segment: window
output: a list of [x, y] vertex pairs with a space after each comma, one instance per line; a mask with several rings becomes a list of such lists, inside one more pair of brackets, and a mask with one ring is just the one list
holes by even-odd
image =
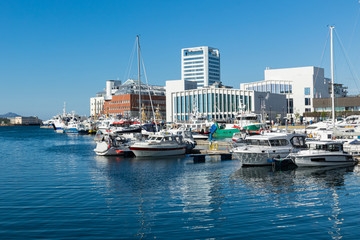
[[304, 88], [304, 94], [306, 95], [310, 95], [310, 88], [308, 87], [306, 88]]
[[305, 98], [305, 105], [307, 106], [311, 105], [311, 103], [310, 98]]

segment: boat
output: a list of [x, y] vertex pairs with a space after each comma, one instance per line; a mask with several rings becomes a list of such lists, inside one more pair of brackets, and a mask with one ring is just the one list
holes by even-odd
[[183, 141], [186, 145], [186, 152], [191, 152], [192, 148], [193, 150], [197, 144], [193, 136], [192, 132], [184, 128], [181, 128], [177, 129], [163, 130], [164, 133], [168, 132], [175, 135], [181, 135], [183, 139]]
[[272, 165], [274, 159], [285, 158], [291, 153], [297, 151], [301, 149], [306, 148], [305, 141], [305, 135], [296, 133], [279, 132], [273, 133], [275, 132], [266, 133], [259, 135], [255, 135], [246, 137], [245, 141], [240, 145], [235, 145], [231, 150], [236, 158], [240, 160], [243, 166], [263, 166]]
[[201, 134], [196, 132], [192, 132], [192, 135], [195, 140], [208, 140], [209, 137], [208, 134]]
[[179, 135], [172, 134], [168, 132], [159, 132], [149, 136], [147, 140], [136, 142], [130, 146], [130, 150], [132, 150], [136, 157], [153, 157], [166, 156], [181, 155], [185, 154], [187, 145], [183, 141], [183, 136]]
[[82, 135], [87, 134], [89, 133], [88, 129], [85, 128], [84, 124], [83, 124], [79, 121], [73, 120], [69, 122], [67, 126], [65, 126], [64, 131], [64, 133], [69, 134], [77, 134]]
[[213, 137], [228, 138], [232, 138], [235, 133], [238, 133], [242, 131], [246, 131], [249, 135], [258, 134], [260, 134], [265, 128], [266, 124], [262, 122], [262, 119], [260, 114], [252, 113], [241, 113], [236, 116], [234, 121], [232, 122], [234, 123], [222, 123], [216, 122], [214, 123], [217, 129], [216, 130], [213, 134]]
[[343, 142], [327, 141], [307, 141], [308, 148], [299, 151], [295, 153], [291, 153], [289, 156], [294, 162], [298, 167], [302, 167], [307, 166], [307, 167], [316, 166], [349, 166], [357, 164], [358, 160], [354, 159], [352, 155], [348, 153], [343, 151]]
[[100, 131], [99, 130], [94, 139], [97, 145], [94, 151], [97, 155], [106, 156], [128, 156], [132, 154], [132, 152], [129, 148], [131, 141], [123, 137], [109, 134], [104, 134]]

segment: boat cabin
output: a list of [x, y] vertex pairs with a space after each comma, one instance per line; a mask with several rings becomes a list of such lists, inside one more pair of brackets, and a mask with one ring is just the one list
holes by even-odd
[[183, 137], [180, 135], [150, 135], [147, 141], [153, 143], [163, 143], [167, 142], [168, 143], [175, 142], [179, 144], [183, 144]]
[[305, 136], [303, 135], [295, 135], [291, 137], [290, 137], [286, 135], [280, 136], [276, 136], [270, 137], [272, 136], [265, 136], [261, 135], [254, 137], [250, 137], [244, 140], [247, 145], [264, 146], [269, 146], [273, 147], [278, 146], [291, 146], [297, 148], [306, 148], [305, 140]]
[[324, 141], [314, 141], [312, 142], [308, 142], [307, 144], [309, 149], [316, 150], [322, 150], [326, 151], [335, 152], [342, 151], [343, 149], [343, 144], [342, 142]]

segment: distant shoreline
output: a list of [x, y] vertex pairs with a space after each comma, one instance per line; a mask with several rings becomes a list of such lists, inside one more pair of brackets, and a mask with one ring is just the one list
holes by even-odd
[[42, 124], [0, 124], [0, 127], [13, 126], [39, 126]]

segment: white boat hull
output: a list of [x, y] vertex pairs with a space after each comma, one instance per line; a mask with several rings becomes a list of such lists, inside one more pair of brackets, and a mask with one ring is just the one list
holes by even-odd
[[176, 148], [155, 148], [135, 147], [130, 147], [130, 150], [132, 150], [135, 156], [138, 157], [151, 157], [166, 156], [181, 155], [185, 154], [186, 150], [186, 149], [185, 145], [184, 147]]
[[315, 167], [322, 166], [351, 166], [356, 164], [358, 160], [354, 160], [352, 156], [347, 154], [340, 154], [338, 155], [321, 155], [301, 156], [296, 156], [294, 160], [295, 164], [299, 167], [312, 167], [317, 166]]
[[272, 160], [275, 158], [284, 158], [288, 156], [290, 151], [288, 150], [287, 150], [283, 152], [279, 151], [272, 153], [265, 152], [265, 153], [244, 152], [234, 152], [235, 157], [240, 160], [243, 166], [268, 166], [272, 165]]
[[94, 151], [97, 155], [104, 156], [122, 156], [130, 153], [131, 151], [128, 146], [124, 146], [116, 147], [113, 146], [109, 147], [107, 142], [99, 142], [94, 150]]

